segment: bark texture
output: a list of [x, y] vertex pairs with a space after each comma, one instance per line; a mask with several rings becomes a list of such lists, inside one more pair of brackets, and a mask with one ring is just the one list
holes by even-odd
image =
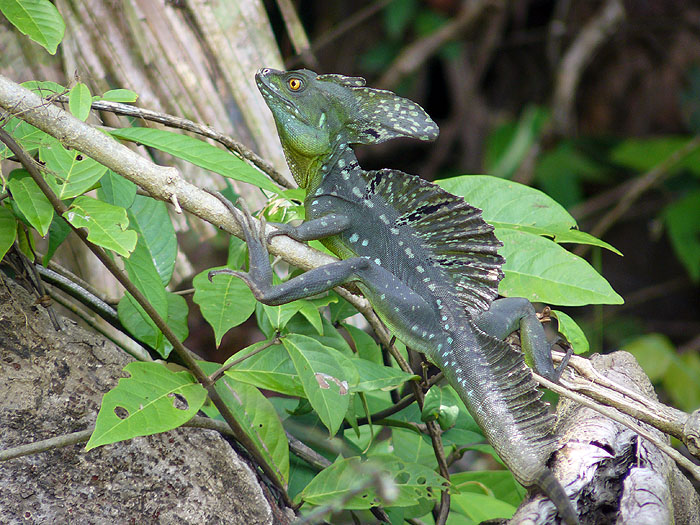
[[[221, 523], [246, 525], [275, 523], [274, 513], [283, 512], [272, 508], [255, 472], [218, 433], [209, 430], [183, 428], [158, 435], [138, 438], [85, 452], [83, 443], [0, 463], [0, 522], [4, 524], [27, 523], [125, 523], [212, 524]], [[84, 429], [94, 424], [102, 395], [116, 385], [124, 367], [131, 359], [99, 335], [89, 333], [68, 320], [59, 319], [65, 330], [55, 332], [43, 307], [35, 305], [29, 293], [0, 273], [0, 448], [4, 449]]]
[[[592, 410], [564, 398], [560, 403], [558, 410], [562, 448], [554, 455], [552, 463], [553, 470], [568, 492], [575, 494], [582, 525], [606, 523], [615, 524], [657, 524], [700, 525], [700, 498], [691, 483], [678, 468], [675, 462], [653, 445], [628, 428]], [[614, 382], [650, 398], [656, 400], [656, 394], [649, 380], [633, 356], [626, 352], [619, 351], [611, 354], [592, 356], [591, 361], [598, 372]], [[555, 513], [553, 505], [541, 495], [535, 493], [522, 504], [510, 523], [515, 524], [551, 524]], [[650, 426], [637, 422], [662, 440], [668, 442], [668, 436]]]

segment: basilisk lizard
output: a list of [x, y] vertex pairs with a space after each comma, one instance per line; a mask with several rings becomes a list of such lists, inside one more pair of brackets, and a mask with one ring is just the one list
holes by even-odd
[[496, 299], [504, 261], [497, 251], [501, 245], [479, 210], [435, 185], [395, 170], [364, 171], [359, 165], [351, 145], [379, 143], [395, 137], [411, 137], [427, 141], [436, 139], [439, 129], [421, 107], [388, 91], [367, 88], [363, 78], [319, 74], [306, 70], [284, 72], [264, 68], [256, 74], [257, 85], [274, 116], [284, 153], [296, 182], [306, 190], [306, 220], [298, 226], [280, 223], [271, 235], [286, 235], [298, 241], [319, 240], [343, 260], [307, 272], [273, 287], [272, 272], [266, 245], [269, 240], [247, 214], [240, 221], [249, 249], [249, 271], [218, 270], [238, 276], [247, 283], [259, 301], [273, 306], [313, 295], [354, 281], [392, 332], [408, 346], [423, 353], [443, 371], [494, 448], [521, 485], [539, 487], [555, 505], [561, 518], [570, 525], [579, 521], [563, 488], [545, 464], [556, 443], [551, 431], [554, 416], [549, 414], [522, 355], [502, 340], [518, 328], [528, 360], [541, 375], [556, 381], [565, 363], [555, 371], [551, 359], [551, 346], [530, 302], [520, 298]]

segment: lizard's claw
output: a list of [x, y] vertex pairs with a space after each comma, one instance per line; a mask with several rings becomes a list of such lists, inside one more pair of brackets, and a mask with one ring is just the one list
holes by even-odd
[[234, 207], [232, 203], [217, 192], [209, 192], [219, 199], [228, 209], [243, 232], [243, 235], [248, 246], [249, 256], [249, 272], [244, 272], [226, 268], [209, 272], [208, 277], [210, 281], [216, 274], [226, 274], [234, 276], [244, 281], [249, 287], [258, 300], [264, 300], [266, 290], [272, 286], [272, 269], [270, 265], [265, 232], [266, 228], [264, 218], [258, 225], [243, 200], [239, 200], [240, 210]]
[[551, 346], [558, 345], [566, 351], [566, 352], [559, 364], [559, 366], [555, 369], [554, 373], [555, 373], [553, 381], [559, 384], [559, 380], [570, 359], [573, 354], [573, 346], [564, 338], [558, 335], [556, 339], [551, 343]]
[[266, 235], [266, 242], [269, 244], [274, 237], [281, 236], [285, 235], [291, 238], [295, 238], [290, 234], [293, 232], [293, 227], [288, 224], [282, 223], [273, 225], [277, 228]]

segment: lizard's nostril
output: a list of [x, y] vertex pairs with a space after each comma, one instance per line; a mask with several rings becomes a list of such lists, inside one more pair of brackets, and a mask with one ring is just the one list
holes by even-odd
[[267, 75], [270, 71], [270, 69], [268, 68], [264, 68], [260, 70], [260, 74], [263, 75]]

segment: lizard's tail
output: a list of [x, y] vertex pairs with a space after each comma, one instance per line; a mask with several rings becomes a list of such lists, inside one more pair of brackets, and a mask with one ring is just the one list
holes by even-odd
[[535, 475], [533, 483], [537, 488], [543, 491], [548, 498], [554, 503], [561, 519], [568, 525], [579, 525], [579, 519], [568, 496], [562, 486], [549, 469], [545, 468]]

